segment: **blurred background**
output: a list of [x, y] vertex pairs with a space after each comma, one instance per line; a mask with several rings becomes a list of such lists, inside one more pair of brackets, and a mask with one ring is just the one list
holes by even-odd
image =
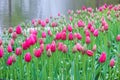
[[95, 8], [100, 6], [106, 3], [109, 4], [119, 4], [120, 2], [120, 0], [1, 0], [0, 3], [0, 35], [3, 29], [4, 28], [8, 28], [10, 26], [15, 26], [20, 23], [28, 20], [29, 21], [35, 18], [39, 18], [44, 19], [50, 16], [50, 15], [55, 16], [57, 16], [58, 11], [59, 12], [63, 14], [66, 14], [68, 9], [76, 10], [81, 8], [84, 5], [88, 7], [91, 7], [95, 9]]

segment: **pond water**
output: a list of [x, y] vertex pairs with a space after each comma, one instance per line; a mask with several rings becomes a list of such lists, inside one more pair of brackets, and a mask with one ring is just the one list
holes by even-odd
[[56, 16], [58, 12], [63, 13], [61, 14], [66, 14], [68, 9], [74, 9], [72, 10], [80, 9], [82, 5], [90, 6], [94, 8], [97, 6], [99, 6], [105, 3], [109, 4], [113, 3], [111, 4], [118, 4], [120, 1], [120, 0], [103, 0], [105, 1], [101, 0], [1, 0], [0, 3], [0, 35], [3, 29], [4, 28], [8, 28], [10, 26], [14, 26], [18, 24], [27, 20], [32, 20], [34, 18], [41, 18], [43, 19], [50, 16], [50, 15], [55, 16]]

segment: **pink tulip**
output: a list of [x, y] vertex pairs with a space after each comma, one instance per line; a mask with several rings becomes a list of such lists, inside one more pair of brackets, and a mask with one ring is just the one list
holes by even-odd
[[22, 54], [22, 49], [20, 48], [16, 48], [15, 53], [17, 56]]
[[82, 38], [81, 34], [79, 33], [78, 32], [76, 36], [78, 40], [81, 40]]
[[46, 32], [42, 32], [42, 38], [46, 38]]
[[13, 32], [13, 28], [11, 26], [10, 28], [9, 26], [8, 33], [12, 33]]
[[62, 51], [63, 47], [63, 43], [61, 42], [59, 42], [58, 45], [58, 50], [61, 51]]
[[88, 29], [91, 29], [92, 25], [92, 23], [90, 21], [87, 26]]
[[91, 13], [93, 11], [91, 7], [87, 8], [87, 11]]
[[58, 17], [59, 16], [62, 14], [58, 13]]
[[51, 52], [55, 52], [56, 50], [56, 44], [54, 43], [52, 43], [50, 48], [51, 50]]
[[67, 45], [63, 45], [62, 48], [62, 52], [65, 53], [68, 51]]
[[95, 30], [94, 30], [93, 34], [96, 38], [97, 37], [99, 33], [97, 29]]
[[104, 63], [106, 60], [106, 53], [104, 52], [102, 52], [99, 58], [99, 62], [102, 63]]
[[77, 14], [80, 14], [81, 11], [79, 10], [77, 10]]
[[14, 43], [14, 39], [11, 39], [10, 42], [10, 43], [13, 47]]
[[90, 30], [93, 34], [95, 30], [95, 28], [93, 26], [90, 28]]
[[48, 30], [48, 35], [51, 36], [52, 36], [52, 34], [51, 30]]
[[37, 30], [33, 29], [35, 30], [31, 29], [30, 31], [30, 35], [31, 34], [37, 35], [38, 34]]
[[39, 18], [38, 20], [38, 24], [41, 24], [41, 20]]
[[62, 40], [66, 40], [66, 32], [62, 32], [61, 34], [61, 38]]
[[77, 24], [79, 28], [80, 27], [84, 27], [85, 25], [85, 23], [81, 20], [79, 20]]
[[69, 19], [71, 21], [74, 19], [70, 16]]
[[118, 34], [116, 38], [116, 41], [120, 41], [120, 34]]
[[49, 23], [49, 19], [47, 17], [45, 21], [47, 22], [45, 23]]
[[61, 33], [56, 33], [56, 37], [55, 38], [56, 40], [60, 40], [61, 36]]
[[86, 44], [89, 44], [91, 41], [89, 36], [86, 36]]
[[69, 23], [67, 30], [68, 29], [69, 32], [72, 32], [72, 27]]
[[80, 43], [78, 43], [77, 42], [76, 47], [78, 51], [82, 51], [82, 47]]
[[41, 44], [40, 47], [40, 48], [43, 53], [44, 49], [44, 44]]
[[116, 60], [112, 59], [110, 61], [110, 65], [109, 63], [110, 67], [114, 67], [115, 63], [115, 61]]
[[12, 37], [14, 40], [18, 37], [17, 36], [16, 32], [14, 32], [12, 33]]
[[4, 55], [4, 50], [1, 46], [0, 48], [0, 57], [1, 59]]
[[86, 10], [87, 9], [86, 6], [82, 6], [82, 10]]
[[97, 46], [95, 45], [97, 44], [95, 44], [92, 49], [92, 51], [96, 51]]
[[6, 63], [8, 66], [12, 65], [13, 62], [12, 57], [13, 56], [9, 56]]
[[43, 38], [40, 38], [38, 42], [40, 43], [38, 44], [44, 44], [44, 42]]
[[35, 49], [34, 52], [34, 56], [38, 58], [41, 56], [42, 52], [43, 51], [39, 48], [40, 49]]
[[22, 33], [22, 29], [20, 25], [19, 24], [16, 28], [16, 32], [17, 34], [21, 34]]
[[57, 27], [57, 22], [52, 22], [51, 25], [53, 27]]
[[89, 50], [88, 50], [86, 52], [88, 56], [93, 56], [93, 51]]
[[85, 35], [90, 37], [90, 33], [86, 28], [85, 33]]
[[41, 21], [41, 26], [44, 27], [46, 26], [46, 22], [45, 21]]
[[73, 40], [73, 35], [71, 31], [68, 36], [69, 41], [70, 40]]
[[9, 44], [7, 47], [8, 54], [9, 53], [13, 52], [12, 51], [12, 46]]
[[46, 47], [46, 51], [49, 51], [47, 50], [51, 48], [51, 44], [47, 44]]
[[25, 54], [24, 59], [26, 62], [30, 62], [32, 58], [31, 54], [29, 52]]

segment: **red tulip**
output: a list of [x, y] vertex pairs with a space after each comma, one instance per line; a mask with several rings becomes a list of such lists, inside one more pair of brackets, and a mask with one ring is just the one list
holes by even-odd
[[7, 50], [10, 54], [12, 51], [12, 46], [9, 44], [7, 47]]
[[4, 55], [4, 50], [1, 46], [0, 48], [0, 57], [1, 59]]
[[116, 41], [120, 41], [120, 34], [118, 34], [116, 38]]
[[42, 50], [39, 48], [40, 49], [35, 49], [34, 52], [35, 57], [39, 58], [41, 55], [42, 54]]
[[67, 30], [68, 29], [69, 32], [72, 32], [72, 27], [69, 23]]
[[20, 25], [19, 24], [16, 28], [16, 32], [17, 34], [21, 34], [22, 33], [22, 29]]
[[73, 40], [73, 35], [71, 31], [68, 36], [69, 41], [70, 40]]
[[106, 60], [106, 53], [104, 52], [102, 52], [99, 58], [99, 62], [102, 63], [104, 63]]
[[26, 62], [30, 62], [32, 58], [31, 54], [29, 52], [25, 54], [24, 59]]
[[92, 25], [92, 23], [90, 21], [87, 26], [88, 29], [91, 29]]
[[89, 36], [86, 36], [86, 44], [89, 44], [91, 41]]
[[110, 61], [110, 65], [109, 63], [110, 67], [113, 67], [115, 65], [115, 61], [116, 60], [112, 59]]
[[42, 38], [46, 38], [46, 33], [44, 32], [42, 32]]
[[89, 50], [88, 50], [86, 52], [88, 56], [93, 56], [93, 51]]
[[9, 56], [6, 63], [8, 66], [12, 65], [13, 62], [12, 57], [13, 56]]
[[22, 53], [22, 49], [20, 48], [16, 48], [15, 52], [16, 54], [17, 55], [21, 55]]
[[97, 37], [99, 33], [97, 29], [95, 30], [94, 30], [93, 34], [96, 38]]

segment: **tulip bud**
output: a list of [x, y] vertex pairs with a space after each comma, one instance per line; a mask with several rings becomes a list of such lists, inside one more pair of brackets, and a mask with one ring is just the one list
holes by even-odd
[[110, 61], [110, 65], [109, 63], [110, 67], [112, 67], [113, 68], [115, 64], [115, 60], [113, 59], [111, 59]]
[[104, 52], [102, 52], [99, 58], [99, 62], [102, 63], [104, 63], [106, 60], [106, 53]]
[[32, 58], [31, 54], [29, 52], [25, 54], [24, 59], [26, 62], [30, 62]]
[[47, 56], [50, 57], [52, 55], [51, 50], [52, 49], [48, 49], [47, 52]]

